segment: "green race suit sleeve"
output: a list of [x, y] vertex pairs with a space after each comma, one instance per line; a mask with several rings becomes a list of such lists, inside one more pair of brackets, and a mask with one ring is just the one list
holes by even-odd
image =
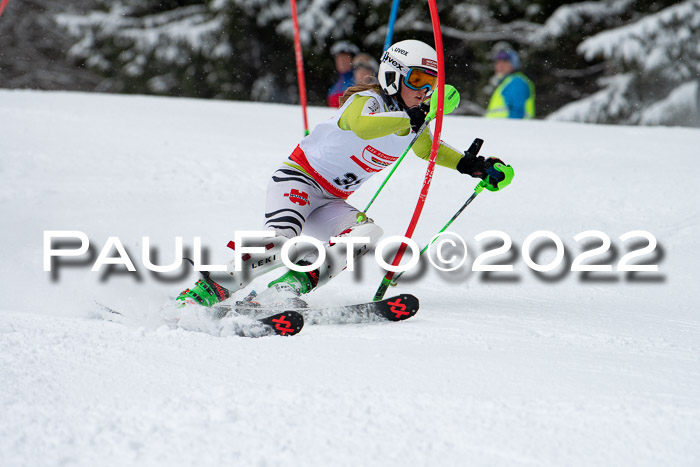
[[376, 98], [369, 96], [356, 96], [343, 113], [338, 123], [341, 129], [351, 131], [362, 139], [368, 140], [389, 135], [395, 133], [406, 135], [410, 130], [410, 122], [408, 117], [403, 111], [381, 112], [382, 104]]
[[[464, 155], [454, 148], [441, 141], [440, 144], [435, 164], [456, 170], [457, 164]], [[425, 160], [429, 160], [432, 143], [432, 136], [428, 128], [428, 131], [424, 131], [418, 138], [414, 144], [412, 149], [417, 156]]]

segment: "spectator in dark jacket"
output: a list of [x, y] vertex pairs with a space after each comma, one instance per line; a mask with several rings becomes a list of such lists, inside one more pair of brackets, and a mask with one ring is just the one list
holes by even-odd
[[354, 84], [353, 69], [352, 61], [355, 55], [359, 54], [359, 48], [350, 42], [345, 41], [341, 41], [334, 44], [331, 48], [331, 53], [334, 57], [336, 69], [338, 76], [336, 81], [330, 89], [327, 95], [327, 102], [330, 107], [340, 107], [339, 102], [340, 97], [344, 94], [345, 90]]

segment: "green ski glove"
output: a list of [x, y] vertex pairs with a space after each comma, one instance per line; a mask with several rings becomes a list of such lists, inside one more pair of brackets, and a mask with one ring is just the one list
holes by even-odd
[[485, 188], [491, 191], [498, 191], [504, 188], [510, 184], [514, 176], [514, 171], [512, 166], [503, 164], [502, 162], [497, 162], [490, 167], [486, 168]]

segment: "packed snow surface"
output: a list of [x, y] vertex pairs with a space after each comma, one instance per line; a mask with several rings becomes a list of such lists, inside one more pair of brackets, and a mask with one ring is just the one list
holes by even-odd
[[[222, 265], [233, 257], [226, 245], [236, 231], [261, 229], [267, 179], [299, 142], [302, 132], [300, 108], [292, 106], [78, 93], [0, 91], [0, 196], [3, 302], [0, 308], [0, 466], [243, 465], [357, 466], [514, 465], [587, 466], [700, 465], [700, 294], [698, 285], [700, 130], [492, 120], [447, 116], [442, 138], [463, 151], [476, 136], [486, 140], [481, 154], [499, 156], [516, 169], [513, 184], [500, 193], [482, 192], [448, 230], [467, 241], [469, 259], [455, 272], [440, 272], [426, 262], [388, 293], [410, 292], [421, 298], [421, 311], [407, 322], [308, 326], [296, 337], [238, 338], [211, 322], [201, 327], [167, 324], [162, 306], [196, 279], [195, 272], [153, 273], [144, 267], [142, 245], [148, 236], [154, 264], [171, 264], [177, 236], [192, 253], [195, 237], [201, 237], [205, 262]], [[409, 153], [368, 213], [390, 235], [404, 235], [423, 180], [426, 163]], [[476, 180], [438, 166], [415, 237], [421, 247], [445, 224], [471, 193]], [[370, 301], [384, 272], [368, 254], [354, 273], [347, 272], [307, 297], [312, 306]], [[81, 231], [90, 239], [90, 249], [83, 256], [59, 259], [44, 272], [45, 231]], [[472, 272], [475, 257], [504, 243], [499, 237], [474, 238], [494, 229], [513, 241], [508, 251], [483, 260], [484, 265], [513, 265], [512, 272]], [[110, 237], [118, 237], [137, 272], [117, 264], [90, 271]], [[612, 266], [608, 272], [571, 272], [575, 258], [604, 244], [597, 236], [573, 240], [577, 234], [593, 230], [610, 239], [610, 249], [580, 263]], [[658, 265], [658, 271], [619, 272], [622, 256], [651, 244], [648, 236], [619, 239], [624, 233], [646, 231], [658, 243], [627, 264]], [[384, 178], [379, 173], [348, 201], [363, 209]], [[531, 244], [527, 237], [541, 230], [562, 241], [563, 262], [549, 272], [533, 269], [557, 260], [555, 242], [539, 233]], [[98, 319], [97, 301], [124, 313], [123, 323]], [[311, 125], [331, 117], [331, 109], [310, 108]], [[273, 272], [250, 285], [258, 290], [280, 273]], [[76, 244], [54, 241], [54, 248], [78, 248]], [[118, 257], [116, 246], [104, 254]]]

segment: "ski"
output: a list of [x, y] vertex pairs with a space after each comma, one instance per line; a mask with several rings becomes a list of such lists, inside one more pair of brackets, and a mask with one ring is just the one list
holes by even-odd
[[303, 315], [295, 311], [290, 310], [275, 314], [258, 320], [269, 327], [273, 330], [275, 334], [283, 336], [291, 336], [300, 332], [304, 325], [304, 319]]
[[419, 299], [411, 294], [403, 294], [379, 301], [348, 305], [298, 308], [288, 308], [257, 306], [252, 306], [239, 303], [235, 305], [230, 305], [223, 303], [215, 306], [224, 315], [232, 310], [236, 313], [256, 316], [276, 310], [283, 309], [287, 312], [295, 312], [300, 314], [306, 324], [333, 324], [358, 323], [380, 321], [402, 321], [413, 317], [419, 310]]
[[[263, 332], [261, 335], [269, 335], [274, 334], [282, 336], [290, 336], [298, 334], [302, 329], [304, 325], [304, 318], [302, 314], [293, 310], [284, 311], [276, 313], [256, 319], [258, 323], [263, 324], [267, 332]], [[124, 314], [96, 301], [97, 312], [96, 317], [103, 320], [116, 322], [124, 324]], [[259, 333], [247, 333], [240, 329], [240, 335], [246, 337], [258, 336]], [[219, 310], [215, 310], [213, 317], [219, 319], [226, 315], [221, 314]]]
[[[210, 318], [219, 321], [229, 316], [241, 315], [253, 318], [256, 323], [264, 324], [264, 329], [252, 330], [247, 330], [240, 326], [239, 335], [253, 337], [257, 337], [274, 334], [284, 336], [290, 336], [298, 334], [305, 325], [362, 323], [384, 321], [401, 321], [411, 318], [418, 312], [420, 305], [418, 298], [410, 294], [402, 294], [378, 301], [347, 305], [307, 307], [269, 306], [257, 306], [239, 302], [234, 304], [223, 302], [210, 308], [198, 307], [205, 310]], [[123, 322], [124, 315], [118, 311], [99, 303], [96, 303], [102, 319], [118, 322]]]

